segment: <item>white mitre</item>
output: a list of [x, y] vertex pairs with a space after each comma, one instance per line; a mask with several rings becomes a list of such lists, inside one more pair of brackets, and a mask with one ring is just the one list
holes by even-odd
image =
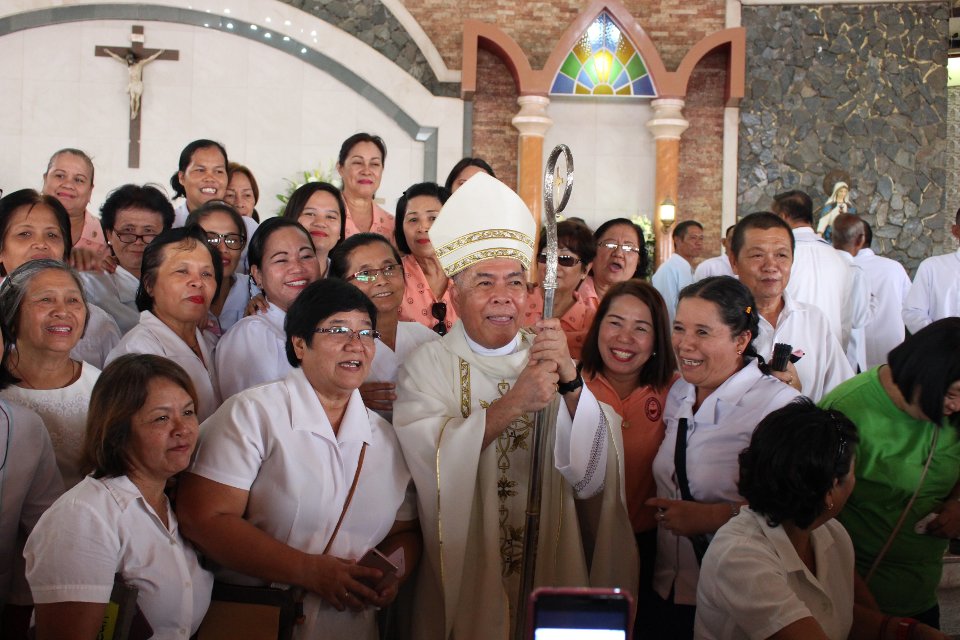
[[438, 259], [446, 275], [450, 277], [483, 260], [502, 258], [518, 259], [528, 271], [534, 255], [535, 229], [534, 219], [523, 200], [511, 189], [495, 178], [481, 172], [468, 179], [446, 202], [428, 233]]

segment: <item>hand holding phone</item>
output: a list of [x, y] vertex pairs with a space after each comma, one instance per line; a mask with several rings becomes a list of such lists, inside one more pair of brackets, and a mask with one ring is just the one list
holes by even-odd
[[616, 589], [563, 588], [539, 588], [530, 595], [528, 618], [530, 625], [527, 640], [629, 640], [632, 631], [633, 601], [628, 591]]
[[358, 561], [358, 565], [366, 567], [374, 568], [381, 571], [382, 575], [379, 580], [367, 579], [361, 579], [359, 580], [380, 594], [385, 589], [398, 581], [398, 567], [394, 564], [376, 548], [372, 548]]

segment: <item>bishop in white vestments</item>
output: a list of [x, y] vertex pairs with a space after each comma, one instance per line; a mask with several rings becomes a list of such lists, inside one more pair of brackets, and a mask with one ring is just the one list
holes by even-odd
[[429, 233], [444, 271], [455, 280], [452, 300], [460, 319], [447, 336], [415, 351], [401, 369], [394, 413], [395, 429], [417, 489], [425, 552], [415, 595], [414, 637], [424, 640], [506, 640], [511, 636], [520, 584], [532, 430], [537, 410], [546, 407], [557, 415], [556, 427], [547, 434], [535, 585], [616, 587], [636, 591], [638, 556], [625, 506], [620, 420], [610, 408], [602, 406], [582, 383], [557, 318], [538, 322], [535, 333], [520, 330], [527, 290], [527, 273], [534, 251], [535, 222], [520, 197], [496, 179], [478, 173], [448, 200]]

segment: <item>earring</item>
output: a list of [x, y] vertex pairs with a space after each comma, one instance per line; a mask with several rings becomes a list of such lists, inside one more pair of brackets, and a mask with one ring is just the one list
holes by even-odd
[[743, 350], [741, 349], [739, 350], [737, 350], [737, 355], [743, 355]]
[[832, 501], [827, 503], [827, 510], [831, 512], [834, 508], [834, 504]]
[[657, 356], [657, 352], [655, 351], [653, 351], [651, 355], [651, 357], [655, 357]]

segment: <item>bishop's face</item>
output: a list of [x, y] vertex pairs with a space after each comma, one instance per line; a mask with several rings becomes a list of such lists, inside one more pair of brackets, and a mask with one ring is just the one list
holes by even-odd
[[527, 297], [526, 277], [522, 264], [516, 259], [499, 258], [483, 261], [470, 267], [455, 277], [455, 286], [452, 292], [452, 302], [468, 336], [483, 347], [491, 349], [506, 346], [517, 334], [521, 326], [522, 313]]

